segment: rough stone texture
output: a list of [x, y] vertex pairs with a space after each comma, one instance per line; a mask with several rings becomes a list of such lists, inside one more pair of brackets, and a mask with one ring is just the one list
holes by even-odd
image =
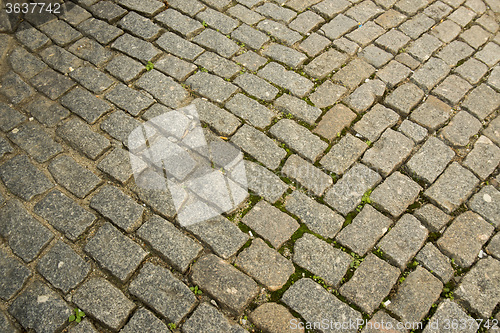
[[[295, 242], [293, 259], [294, 263], [304, 268], [315, 275], [323, 279], [326, 283], [337, 287], [350, 266], [352, 259], [348, 254], [334, 247], [311, 234], [305, 233], [302, 237]], [[328, 266], [324, 264], [328, 262]]]
[[232, 113], [241, 118], [245, 120], [250, 124], [258, 128], [263, 129], [271, 124], [272, 120], [275, 116], [275, 113], [268, 108], [262, 105], [258, 102], [242, 94], [237, 94], [229, 100], [225, 105]]
[[437, 245], [443, 253], [455, 260], [455, 263], [463, 267], [470, 267], [476, 259], [482, 247], [493, 233], [494, 227], [478, 215], [470, 211], [468, 211], [458, 216], [445, 231], [442, 237], [438, 240]]
[[486, 136], [498, 145], [500, 145], [500, 117], [497, 116], [496, 118], [492, 120], [487, 128], [483, 132], [485, 136]]
[[327, 188], [333, 184], [333, 180], [331, 176], [325, 173], [308, 162], [297, 155], [292, 155], [287, 160], [282, 169], [282, 173], [289, 178], [293, 179], [317, 196], [321, 196]]
[[[130, 314], [136, 307], [133, 302], [126, 297], [119, 289], [103, 278], [99, 277], [95, 277], [88, 280], [76, 290], [73, 296], [72, 301], [89, 316], [94, 318], [101, 322], [108, 327], [116, 331], [122, 327]], [[63, 319], [67, 320], [69, 314]]]
[[291, 114], [292, 115], [300, 120], [304, 121], [310, 125], [313, 125], [320, 116], [321, 116], [322, 112], [319, 108], [314, 107], [308, 104], [304, 101], [290, 95], [285, 94], [280, 97], [274, 102], [274, 106], [279, 110], [287, 114]]
[[362, 161], [373, 168], [380, 172], [383, 176], [387, 176], [403, 163], [403, 162], [410, 154], [414, 146], [414, 142], [402, 134], [389, 129], [387, 129], [382, 135], [379, 140], [374, 143], [372, 148], [367, 151], [364, 155]]
[[214, 298], [221, 304], [233, 313], [238, 314], [251, 302], [258, 292], [258, 286], [252, 279], [245, 275], [235, 268], [216, 256], [210, 254], [203, 257], [193, 265], [191, 277], [193, 283], [199, 286], [201, 290], [205, 291]]
[[[129, 292], [134, 296], [138, 298], [145, 304], [167, 319], [167, 321], [177, 324], [194, 308], [196, 300], [195, 296], [189, 288], [184, 283], [179, 280], [167, 269], [147, 262], [142, 268], [139, 273], [132, 281], [129, 287]], [[200, 288], [204, 291], [206, 289]]]
[[329, 152], [320, 160], [320, 164], [329, 171], [333, 172], [337, 175], [342, 175], [368, 148], [368, 145], [359, 139], [353, 136], [348, 132], [339, 142], [335, 144]]
[[258, 75], [262, 78], [271, 82], [289, 91], [293, 94], [300, 98], [304, 97], [310, 92], [314, 85], [313, 83], [304, 77], [294, 72], [286, 70], [285, 67], [275, 63], [269, 63], [263, 68], [258, 71]]
[[183, 273], [188, 269], [192, 261], [199, 255], [202, 250], [202, 246], [192, 239], [181, 232], [170, 222], [158, 216], [153, 216], [137, 230], [137, 234], [144, 240], [167, 261], [175, 268]]
[[491, 255], [498, 259], [499, 257], [500, 259], [500, 234], [498, 233], [494, 236], [492, 237], [487, 247], [486, 248], [486, 252]]
[[298, 217], [310, 230], [326, 238], [333, 238], [341, 228], [344, 222], [342, 217], [324, 205], [320, 204], [299, 191], [295, 190], [291, 195], [287, 196], [285, 204], [285, 208], [291, 213]]
[[183, 331], [187, 333], [195, 333], [203, 331], [212, 333], [219, 332], [224, 332], [243, 333], [247, 331], [231, 322], [217, 309], [207, 303], [201, 303], [191, 317], [186, 322], [183, 326]]
[[442, 130], [441, 134], [444, 139], [454, 146], [466, 146], [469, 142], [471, 137], [477, 133], [481, 129], [481, 124], [478, 120], [468, 113], [464, 111], [460, 111], [455, 115], [447, 126]]
[[408, 177], [398, 172], [394, 172], [381, 184], [375, 188], [375, 190], [371, 193], [370, 198], [373, 204], [395, 217], [400, 216], [416, 199], [422, 189], [422, 187]]
[[499, 211], [500, 193], [493, 186], [489, 185], [484, 187], [477, 193], [473, 196], [469, 202], [468, 206], [474, 211], [479, 214], [485, 219], [492, 224], [498, 229], [500, 226], [500, 209]]
[[327, 80], [318, 87], [316, 89], [310, 96], [310, 100], [316, 107], [323, 108], [330, 106], [338, 102], [347, 91], [347, 89], [339, 84], [335, 84], [328, 80]]
[[419, 103], [424, 96], [424, 92], [415, 85], [411, 83], [407, 83], [402, 85], [397, 88], [385, 99], [385, 103], [390, 107], [393, 108], [400, 113], [405, 116], [409, 114], [412, 109]]
[[104, 101], [96, 97], [89, 92], [80, 88], [75, 88], [67, 94], [61, 98], [61, 104], [67, 108], [74, 113], [81, 117], [90, 124], [95, 123], [102, 115], [111, 110], [111, 106]]
[[[334, 322], [345, 322], [361, 320], [361, 316], [359, 312], [351, 308], [327, 291], [321, 286], [310, 279], [303, 278], [296, 282], [286, 291], [282, 298], [282, 302], [301, 315], [307, 322], [319, 322], [324, 318], [328, 318]], [[346, 332], [352, 333], [357, 331], [356, 327], [344, 330]], [[331, 332], [335, 330], [327, 330]]]
[[410, 118], [417, 123], [431, 131], [438, 129], [446, 123], [450, 117], [451, 112], [451, 108], [446, 104], [433, 96], [429, 96], [424, 103], [411, 113]]
[[287, 309], [287, 308], [279, 304], [269, 302], [261, 305], [256, 309], [249, 315], [249, 319], [254, 323], [257, 328], [262, 330], [274, 333], [289, 333], [294, 332], [305, 333], [303, 328], [292, 329], [290, 324], [295, 318]]
[[474, 319], [470, 316], [454, 302], [449, 300], [444, 300], [438, 307], [434, 314], [431, 318], [423, 333], [433, 333], [444, 332], [449, 331], [449, 328], [445, 328], [445, 326], [439, 324], [442, 323], [452, 322], [461, 323], [468, 323], [464, 326], [459, 326], [461, 331], [467, 333], [472, 333], [477, 331], [476, 323], [473, 323]]
[[355, 164], [331, 189], [326, 192], [324, 199], [326, 203], [342, 214], [346, 215], [357, 207], [365, 193], [372, 188], [382, 180], [380, 175], [362, 164]]
[[355, 113], [345, 106], [341, 104], [337, 104], [331, 108], [328, 112], [324, 114], [318, 124], [313, 131], [315, 133], [331, 141], [345, 128], [349, 126], [356, 117]]
[[441, 280], [445, 285], [453, 277], [454, 271], [451, 264], [451, 260], [440, 252], [432, 243], [427, 243], [419, 252], [415, 258], [422, 265], [433, 274]]
[[457, 209], [472, 193], [472, 192], [479, 181], [471, 172], [461, 166], [457, 162], [453, 162], [435, 182], [432, 186], [425, 191], [424, 194], [446, 212], [450, 213]]
[[394, 126], [398, 121], [400, 117], [397, 113], [385, 107], [380, 104], [376, 104], [363, 116], [361, 120], [356, 123], [353, 127], [354, 130], [369, 140], [373, 142], [377, 140], [382, 133], [388, 128]]
[[2, 274], [3, 278], [0, 284], [0, 298], [5, 301], [7, 301], [13, 297], [16, 293], [20, 291], [25, 283], [31, 275], [31, 272], [29, 268], [25, 266], [17, 259], [14, 256], [10, 255], [7, 249], [3, 247], [0, 247], [0, 273]]
[[419, 266], [415, 271], [410, 273], [403, 283], [399, 286], [398, 291], [392, 299], [392, 303], [388, 305], [388, 310], [392, 312], [401, 318], [401, 320], [408, 322], [416, 322], [422, 320], [426, 314], [430, 309], [432, 304], [439, 298], [443, 285], [440, 281], [424, 268]]
[[258, 238], [252, 242], [250, 247], [242, 251], [238, 256], [235, 262], [235, 266], [243, 271], [265, 286], [271, 291], [275, 291], [281, 289], [295, 271], [293, 264], [277, 252], [268, 246], [265, 242]]
[[435, 206], [431, 204], [427, 204], [416, 210], [414, 214], [427, 228], [431, 232], [438, 232], [442, 231], [443, 227], [451, 220], [451, 217]]
[[468, 308], [479, 315], [483, 318], [489, 318], [492, 314], [493, 310], [500, 300], [499, 285], [494, 281], [498, 281], [500, 270], [500, 262], [497, 260], [490, 257], [481, 260], [463, 277], [455, 293], [456, 297], [462, 302], [466, 304]]
[[247, 161], [245, 163], [245, 170], [246, 172], [248, 189], [263, 197], [267, 202], [274, 203], [279, 199], [287, 189], [288, 185], [281, 180], [278, 176], [259, 164]]
[[500, 149], [489, 139], [485, 136], [481, 136], [474, 144], [474, 148], [467, 156], [463, 163], [463, 165], [467, 167], [475, 173], [481, 180], [485, 180], [496, 168], [500, 162]]
[[26, 151], [26, 153], [34, 158], [37, 162], [44, 163], [62, 151], [61, 145], [56, 142], [45, 132], [41, 126], [34, 122], [24, 124], [18, 127], [16, 131], [11, 131], [8, 136], [12, 141], [22, 149]]
[[141, 77], [135, 84], [140, 88], [145, 90], [162, 103], [173, 108], [177, 108], [183, 105], [188, 97], [188, 92], [181, 86], [169, 77], [166, 76], [156, 70], [152, 70], [141, 76]]
[[106, 223], [101, 227], [93, 237], [89, 239], [84, 249], [91, 256], [98, 262], [101, 267], [108, 271], [123, 282], [127, 280], [138, 267], [147, 254], [140, 246], [122, 234], [114, 227], [110, 223]]
[[396, 282], [400, 273], [398, 269], [372, 254], [369, 254], [356, 270], [354, 274], [350, 280], [340, 288], [340, 293], [350, 301], [354, 303], [364, 311], [371, 314], [379, 306], [382, 301], [389, 293], [392, 287]]
[[144, 308], [139, 308], [134, 314], [127, 324], [120, 332], [127, 333], [132, 333], [140, 331], [147, 332], [151, 332], [168, 333], [169, 331], [168, 327], [159, 319], [152, 313]]
[[413, 258], [423, 245], [428, 235], [428, 231], [416, 218], [409, 214], [404, 214], [395, 225], [382, 239], [377, 246], [391, 262], [398, 266], [403, 271], [408, 263]]

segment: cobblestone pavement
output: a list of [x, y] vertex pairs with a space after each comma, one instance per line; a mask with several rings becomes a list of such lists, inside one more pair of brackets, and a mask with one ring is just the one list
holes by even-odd
[[[500, 0], [167, 0], [67, 0], [61, 13], [0, 14], [0, 332], [62, 332], [304, 332], [298, 322], [322, 323], [321, 332], [377, 332], [381, 322], [395, 324], [393, 332], [476, 332], [475, 320], [485, 320], [479, 331], [493, 333], [495, 321], [500, 320], [500, 32]], [[178, 222], [170, 192], [137, 187], [130, 165], [128, 135], [140, 124], [166, 112], [194, 103], [209, 141], [233, 143], [245, 153], [249, 195], [242, 205], [221, 217], [183, 228]], [[68, 322], [76, 307], [87, 315], [80, 323]], [[349, 320], [370, 321], [362, 327], [349, 325]], [[417, 321], [425, 326], [408, 328]]]

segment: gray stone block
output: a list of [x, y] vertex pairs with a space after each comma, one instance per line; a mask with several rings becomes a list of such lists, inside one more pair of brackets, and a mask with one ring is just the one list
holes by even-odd
[[467, 156], [463, 163], [463, 165], [473, 171], [481, 180], [485, 180], [490, 174], [492, 174], [500, 162], [500, 149], [489, 139], [485, 136], [481, 136], [474, 144], [474, 148]]
[[29, 122], [31, 123], [26, 123], [18, 127], [16, 131], [11, 131], [8, 135], [9, 138], [35, 160], [40, 163], [44, 163], [56, 155], [62, 152], [62, 146], [53, 140], [45, 130], [37, 122]]
[[457, 73], [471, 84], [475, 85], [481, 80], [488, 71], [488, 67], [483, 63], [473, 58], [471, 58], [456, 68], [455, 71]]
[[455, 75], [449, 76], [440, 84], [433, 90], [433, 93], [451, 105], [456, 105], [466, 94], [472, 87], [468, 82], [459, 77]]
[[291, 48], [276, 43], [272, 43], [265, 46], [262, 51], [262, 55], [269, 57], [288, 66], [293, 68], [297, 68], [301, 66], [307, 58], [305, 55]]
[[342, 14], [338, 14], [329, 22], [323, 25], [320, 29], [320, 33], [324, 34], [327, 37], [332, 40], [336, 40], [343, 35], [352, 30], [356, 27], [358, 27], [358, 23], [354, 20]]
[[126, 111], [133, 116], [137, 116], [141, 111], [147, 108], [153, 104], [154, 100], [150, 97], [142, 93], [130, 88], [123, 84], [117, 84], [110, 92], [106, 94], [106, 98], [120, 108]]
[[467, 110], [475, 116], [482, 121], [496, 110], [500, 105], [500, 93], [496, 92], [485, 84], [481, 84], [480, 86], [471, 91], [471, 93], [463, 100], [462, 107]]
[[[96, 319], [114, 331], [118, 331], [125, 323], [130, 314], [135, 308], [135, 304], [124, 295], [122, 291], [103, 278], [99, 277], [93, 277], [87, 281], [77, 289], [73, 296], [72, 301], [89, 316]], [[69, 312], [64, 318], [65, 322], [69, 316]]]
[[382, 301], [389, 293], [396, 282], [400, 273], [398, 269], [394, 267], [370, 253], [356, 270], [351, 279], [340, 288], [340, 292], [342, 296], [346, 297], [349, 301], [354, 303], [364, 311], [370, 314], [377, 309]]
[[72, 78], [80, 84], [85, 88], [89, 90], [95, 94], [99, 94], [103, 92], [109, 88], [114, 82], [114, 81], [97, 69], [93, 67], [88, 66], [84, 66], [78, 68], [72, 72], [70, 72], [70, 77]]
[[386, 87], [385, 83], [378, 79], [376, 80], [368, 80], [359, 87], [352, 93], [348, 97], [344, 98], [344, 102], [353, 110], [359, 114], [365, 111], [369, 108], [380, 98], [384, 95]]
[[500, 226], [500, 211], [499, 207], [500, 199], [500, 193], [493, 186], [489, 185], [482, 188], [479, 192], [475, 194], [469, 202], [468, 206], [474, 211], [479, 214], [485, 219], [492, 224], [498, 229]]
[[279, 91], [278, 89], [260, 78], [253, 74], [245, 73], [239, 76], [233, 81], [237, 85], [247, 93], [259, 99], [266, 101], [272, 101], [278, 93]]
[[[279, 332], [285, 330], [291, 331], [293, 328], [289, 328], [293, 323], [296, 318], [282, 305], [275, 303], [269, 302], [261, 305], [250, 314], [249, 317], [250, 321], [259, 329], [264, 331], [275, 332]], [[296, 332], [303, 333], [305, 332], [303, 328], [297, 328]]]
[[441, 280], [441, 282], [445, 284], [449, 282], [454, 275], [454, 271], [451, 264], [451, 260], [440, 252], [432, 243], [427, 243], [419, 252], [415, 258], [417, 261], [433, 274]]
[[139, 308], [134, 314], [127, 324], [120, 332], [126, 333], [143, 332], [148, 332], [169, 333], [170, 331], [165, 323], [164, 323], [159, 319], [150, 311], [144, 308]]
[[287, 177], [295, 180], [299, 184], [318, 197], [322, 196], [325, 190], [333, 184], [333, 180], [331, 176], [325, 173], [297, 155], [294, 154], [289, 157], [282, 169], [282, 173]]
[[449, 329], [445, 328], [443, 324], [448, 322], [453, 323], [453, 322], [460, 323], [469, 323], [461, 327], [461, 331], [465, 333], [472, 333], [477, 331], [476, 323], [473, 323], [474, 319], [470, 316], [454, 302], [450, 300], [444, 300], [438, 307], [436, 311], [429, 321], [423, 333], [439, 333], [449, 331]]
[[292, 71], [287, 70], [282, 66], [274, 62], [269, 63], [263, 68], [259, 70], [258, 75], [263, 78], [277, 85], [286, 90], [288, 90], [293, 94], [300, 98], [305, 97], [312, 89], [314, 85], [313, 83], [304, 77]]
[[154, 46], [153, 44], [143, 40], [135, 37], [128, 34], [124, 34], [124, 35], [118, 38], [111, 46], [113, 48], [128, 55], [133, 58], [145, 63], [145, 62], [152, 61], [160, 55], [161, 51]]
[[271, 205], [265, 201], [261, 200], [243, 217], [242, 222], [252, 229], [264, 239], [268, 241], [275, 249], [279, 249], [284, 243], [290, 239], [290, 238], [299, 227], [299, 224], [291, 217], [281, 211], [277, 208]]
[[250, 25], [250, 26], [255, 24], [264, 19], [264, 17], [256, 12], [249, 9], [239, 4], [236, 4], [238, 5], [229, 8], [227, 12], [230, 15], [238, 19], [244, 23]]
[[336, 104], [321, 117], [321, 119], [313, 131], [313, 132], [331, 141], [336, 137], [355, 120], [356, 114], [348, 108], [342, 104]]
[[319, 15], [310, 10], [308, 10], [299, 14], [289, 25], [290, 28], [299, 32], [299, 33], [306, 34], [315, 29], [320, 25], [326, 21]]
[[332, 76], [332, 80], [352, 90], [354, 89], [368, 78], [375, 72], [375, 68], [362, 59], [360, 58], [354, 58], [344, 67], [343, 67]]
[[[3, 301], [7, 301], [11, 299], [15, 294], [21, 290], [24, 284], [32, 274], [29, 268], [25, 266], [17, 259], [14, 256], [10, 255], [6, 248], [0, 246], [0, 272], [3, 278], [0, 284], [0, 297]], [[0, 328], [2, 327], [0, 324]]]
[[[9, 73], [3, 75], [0, 84], [0, 94], [4, 96], [10, 103], [14, 104], [18, 104], [23, 101], [30, 97], [34, 92], [33, 88], [29, 85], [17, 74], [12, 71], [7, 72]], [[35, 78], [39, 76], [37, 75]]]
[[273, 119], [276, 115], [276, 113], [270, 109], [256, 101], [240, 93], [239, 93], [234, 96], [227, 102], [226, 101], [225, 107], [231, 111], [235, 115], [245, 120], [250, 124], [258, 128], [263, 129], [270, 125]]
[[431, 204], [427, 204], [422, 207], [416, 210], [414, 214], [426, 227], [430, 232], [442, 232], [444, 226], [448, 224], [451, 219], [451, 217], [435, 206]]
[[62, 75], [50, 69], [46, 69], [31, 79], [30, 82], [37, 90], [53, 100], [58, 98], [74, 86], [75, 86], [75, 82], [68, 77]]
[[177, 108], [183, 106], [189, 98], [189, 94], [186, 89], [169, 77], [168, 77], [156, 70], [152, 70], [142, 75], [139, 80], [135, 82], [136, 86], [148, 92], [160, 102], [172, 108]]
[[110, 136], [117, 140], [122, 142], [124, 146], [129, 146], [128, 141], [130, 135], [132, 131], [141, 126], [141, 123], [121, 110], [117, 110], [107, 116], [101, 123], [100, 127], [103, 131], [107, 132]]
[[37, 271], [56, 288], [61, 290], [65, 294], [66, 294], [84, 280], [90, 271], [91, 267], [89, 263], [85, 262], [70, 246], [60, 241], [59, 241], [37, 262]]
[[374, 205], [389, 213], [394, 217], [400, 216], [410, 205], [414, 203], [422, 189], [422, 187], [408, 177], [398, 172], [394, 172], [381, 184], [375, 188], [370, 197], [370, 198]]
[[137, 61], [127, 56], [123, 55], [118, 55], [109, 62], [105, 67], [107, 71], [117, 78], [127, 83], [134, 79], [145, 69], [143, 65]]
[[326, 238], [333, 238], [339, 231], [342, 227], [344, 220], [341, 216], [326, 206], [321, 204], [299, 191], [296, 190], [286, 198], [285, 207], [288, 211], [298, 217], [311, 231], [320, 235]]
[[94, 123], [103, 115], [111, 110], [111, 107], [108, 103], [97, 97], [88, 91], [77, 87], [64, 96], [60, 100], [61, 104], [66, 107], [71, 111], [81, 117], [90, 124]]
[[437, 241], [437, 245], [443, 253], [452, 258], [456, 264], [462, 267], [470, 267], [476, 260], [483, 246], [491, 236], [495, 228], [478, 215], [470, 211], [468, 211], [458, 216], [446, 230], [441, 238]]
[[152, 16], [164, 8], [165, 4], [159, 1], [155, 0], [145, 0], [138, 2], [131, 0], [118, 0], [118, 3], [130, 9], [146, 15], [147, 16]]
[[22, 122], [26, 120], [26, 116], [4, 103], [0, 102], [0, 129], [4, 132], [8, 132], [18, 125]]
[[157, 45], [162, 49], [174, 55], [187, 60], [192, 61], [202, 53], [205, 51], [200, 47], [182, 38], [171, 32], [165, 32], [161, 37], [156, 40]]
[[119, 36], [123, 34], [122, 30], [103, 21], [98, 19], [93, 18], [89, 18], [89, 19], [79, 24], [77, 28], [81, 31], [86, 35], [89, 35], [95, 39], [101, 44], [107, 45], [114, 40]]
[[403, 271], [406, 269], [406, 266], [417, 253], [423, 245], [428, 236], [428, 232], [413, 215], [404, 214], [395, 225], [382, 239], [377, 246], [392, 263], [397, 266]]
[[246, 172], [248, 189], [254, 192], [258, 195], [264, 198], [267, 202], [274, 203], [279, 199], [287, 189], [288, 185], [281, 180], [278, 176], [264, 167], [256, 163], [245, 161], [245, 170]]
[[240, 333], [246, 331], [238, 325], [231, 322], [217, 309], [208, 303], [205, 302], [200, 304], [193, 314], [185, 323], [182, 328], [185, 333], [197, 333], [203, 331]]
[[429, 96], [426, 101], [411, 113], [410, 118], [412, 120], [431, 131], [435, 131], [446, 123], [450, 117], [452, 111], [450, 106], [441, 101], [437, 98], [433, 96]]
[[27, 51], [23, 48], [15, 48], [10, 54], [8, 58], [8, 62], [13, 70], [24, 78], [29, 80], [32, 77], [39, 73], [47, 67], [45, 63], [35, 56]]
[[206, 51], [196, 59], [195, 63], [199, 66], [201, 66], [211, 72], [226, 79], [230, 79], [242, 71], [241, 67], [232, 61], [226, 59], [212, 52]]
[[499, 257], [500, 259], [500, 233], [498, 233], [494, 236], [492, 237], [487, 247], [486, 248], [486, 253], [487, 253], [498, 259]]
[[169, 8], [155, 17], [155, 20], [170, 29], [179, 33], [183, 36], [187, 38], [191, 38], [203, 30], [204, 28], [202, 24], [196, 20], [182, 14], [176, 10]]
[[186, 84], [188, 85], [196, 92], [205, 97], [213, 101], [218, 103], [222, 103], [229, 99], [234, 93], [238, 91], [237, 87], [231, 83], [225, 81], [221, 78], [210, 74], [205, 72], [199, 72], [187, 79]]
[[345, 62], [348, 58], [348, 56], [333, 49], [331, 49], [321, 54], [315, 58], [309, 63], [304, 67], [304, 71], [309, 75], [316, 79], [322, 79], [329, 75], [335, 70], [339, 69]]
[[230, 113], [207, 101], [203, 99], [197, 99], [192, 102], [196, 107], [200, 120], [208, 124], [218, 133], [224, 136], [229, 136], [233, 134], [241, 124], [241, 121], [236, 117]]
[[218, 32], [214, 30], [210, 29], [206, 29], [194, 38], [193, 37], [193, 42], [198, 44], [203, 47], [209, 50], [217, 53], [223, 57], [230, 58], [238, 52], [240, 48], [237, 44], [230, 39]]
[[80, 39], [69, 47], [68, 50], [77, 56], [83, 59], [88, 61], [97, 66], [101, 65], [107, 61], [110, 60], [113, 54], [110, 50], [103, 47], [95, 41], [91, 39], [85, 37]]
[[[182, 81], [186, 80], [198, 67], [191, 63], [183, 60], [172, 55], [168, 54], [163, 58], [156, 62], [154, 65], [156, 69], [165, 74], [172, 77], [177, 80]], [[208, 53], [207, 51], [203, 54]], [[201, 58], [199, 56], [198, 60]]]
[[388, 106], [393, 108], [400, 113], [405, 116], [409, 114], [414, 107], [421, 101], [424, 96], [424, 92], [415, 85], [411, 83], [407, 83], [400, 86], [393, 91], [385, 100], [385, 102]]
[[321, 116], [322, 112], [319, 108], [314, 107], [308, 104], [305, 101], [287, 94], [283, 94], [283, 95], [274, 101], [274, 106], [279, 110], [285, 113], [290, 114], [299, 119], [311, 125], [314, 125], [317, 119]]
[[313, 33], [299, 44], [298, 48], [302, 51], [306, 53], [309, 57], [313, 57], [317, 55], [321, 52], [328, 46], [332, 43], [329, 39], [317, 33]]
[[242, 65], [248, 69], [252, 71], [256, 71], [261, 68], [261, 67], [267, 63], [267, 59], [252, 51], [248, 51], [244, 53], [233, 58], [237, 63]]
[[282, 42], [288, 46], [292, 46], [294, 44], [298, 41], [302, 39], [302, 36], [298, 33], [286, 27], [284, 24], [267, 19], [262, 21], [257, 24], [257, 28], [275, 37], [278, 41]]
[[418, 13], [420, 14], [415, 15], [412, 19], [408, 20], [402, 24], [399, 28], [401, 31], [413, 39], [416, 39], [429, 29], [435, 24], [434, 20], [422, 13]]
[[327, 80], [317, 87], [315, 91], [308, 96], [310, 100], [316, 107], [321, 108], [325, 108], [332, 105], [336, 104], [337, 105], [341, 105], [336, 103], [349, 91], [343, 86], [338, 84], [335, 84], [328, 80]]
[[57, 128], [56, 134], [68, 142], [73, 147], [91, 159], [94, 160], [110, 147], [110, 142], [102, 135], [91, 130], [90, 127], [81, 120], [77, 118], [73, 118]]

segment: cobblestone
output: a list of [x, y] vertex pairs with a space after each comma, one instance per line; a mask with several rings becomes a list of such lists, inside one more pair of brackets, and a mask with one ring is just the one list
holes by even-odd
[[304, 69], [307, 74], [317, 79], [323, 79], [333, 71], [339, 69], [346, 60], [347, 56], [333, 49], [330, 49], [317, 57], [307, 65], [306, 65]]
[[442, 232], [443, 228], [451, 219], [451, 217], [435, 206], [431, 204], [426, 204], [420, 208], [415, 211], [414, 215], [426, 226], [429, 231], [434, 232]]
[[237, 44], [230, 39], [218, 32], [210, 29], [206, 29], [194, 38], [192, 41], [207, 49], [217, 53], [223, 57], [229, 58], [236, 54], [240, 48]]
[[241, 71], [241, 67], [233, 62], [226, 59], [212, 52], [205, 52], [196, 59], [195, 63], [207, 69], [217, 75], [222, 77], [226, 79], [230, 79]]
[[2, 255], [0, 258], [0, 271], [3, 277], [2, 281], [0, 284], [0, 298], [5, 301], [9, 300], [21, 290], [23, 286], [31, 275], [32, 274], [29, 268], [25, 266], [17, 259], [9, 254], [6, 248], [2, 247], [1, 246], [0, 251]]
[[276, 114], [268, 108], [262, 105], [258, 102], [242, 94], [237, 94], [229, 100], [226, 104], [226, 108], [228, 108], [232, 113], [241, 118], [247, 121], [252, 125], [258, 128], [263, 129], [270, 125], [272, 121]]
[[159, 319], [151, 312], [143, 308], [139, 308], [134, 314], [130, 320], [125, 326], [122, 330], [122, 332], [127, 333], [131, 333], [141, 331], [150, 331], [162, 333], [168, 333], [169, 331], [168, 327]]
[[341, 104], [337, 104], [330, 109], [327, 113], [325, 113], [314, 130], [313, 132], [331, 141], [332, 140], [355, 120], [356, 114], [348, 108]]
[[[456, 322], [473, 320], [473, 318], [469, 316], [454, 302], [449, 300], [445, 300], [438, 306], [437, 310], [433, 316], [430, 320], [424, 331], [425, 333], [436, 332], [442, 332], [445, 330], [443, 327], [439, 328], [439, 322], [444, 322], [444, 320], [450, 320], [450, 322]], [[473, 332], [477, 330], [473, 327], [476, 325], [470, 325], [465, 328], [464, 332]], [[435, 326], [438, 329], [434, 329]]]
[[441, 282], [445, 284], [448, 283], [453, 276], [454, 275], [454, 271], [451, 264], [451, 260], [440, 252], [433, 244], [427, 243], [419, 252], [415, 258], [421, 264], [428, 270], [441, 280]]
[[62, 152], [62, 146], [56, 142], [45, 132], [41, 126], [34, 122], [26, 123], [16, 128], [16, 131], [11, 131], [8, 136], [14, 143], [24, 150], [38, 162], [43, 163], [47, 161], [56, 155]]
[[171, 32], [165, 32], [161, 37], [156, 40], [157, 45], [162, 49], [178, 57], [183, 58], [187, 60], [192, 61], [202, 53], [204, 52], [203, 48], [184, 39]]
[[283, 194], [287, 190], [288, 186], [276, 175], [270, 171], [256, 163], [250, 162], [249, 161], [245, 163], [245, 167], [247, 178], [248, 189], [263, 197], [267, 202], [273, 203], [277, 201]]
[[329, 152], [320, 160], [320, 164], [329, 171], [333, 172], [337, 175], [342, 175], [357, 159], [361, 157], [368, 147], [364, 142], [348, 133], [336, 144], [335, 144]]
[[467, 167], [475, 173], [481, 180], [485, 180], [491, 173], [493, 173], [500, 161], [500, 149], [490, 140], [486, 136], [482, 136], [474, 143], [474, 148], [467, 156], [463, 163], [463, 165]]
[[476, 194], [472, 198], [469, 203], [469, 207], [474, 211], [479, 214], [485, 219], [492, 224], [498, 229], [500, 225], [500, 212], [498, 209], [498, 203], [500, 199], [500, 194], [495, 188], [490, 185], [484, 187]]
[[95, 160], [99, 156], [110, 147], [110, 142], [102, 135], [93, 131], [82, 121], [76, 118], [72, 118], [57, 129], [56, 133], [71, 145], [91, 159]]
[[127, 56], [123, 55], [119, 55], [112, 59], [106, 66], [106, 70], [110, 72], [115, 77], [128, 83], [139, 75], [143, 70], [144, 66], [137, 61]]
[[49, 164], [48, 169], [56, 181], [58, 183], [77, 197], [82, 198], [86, 197], [101, 181], [94, 173], [78, 164], [74, 159], [69, 156], [64, 155], [56, 158]]
[[333, 179], [328, 175], [297, 155], [292, 155], [287, 160], [282, 169], [283, 174], [289, 178], [293, 179], [317, 196], [321, 196], [327, 188], [333, 184]]
[[323, 108], [330, 106], [338, 102], [342, 96], [346, 94], [347, 90], [346, 88], [340, 85], [332, 83], [331, 81], [327, 80], [318, 87], [316, 89], [314, 93], [310, 94], [310, 100], [316, 107]]
[[76, 81], [84, 87], [89, 90], [95, 94], [99, 94], [106, 90], [114, 83], [112, 79], [93, 67], [88, 66], [84, 66], [78, 68], [70, 73], [70, 77]]
[[140, 88], [145, 90], [162, 103], [170, 107], [175, 108], [179, 107], [184, 104], [188, 96], [187, 91], [180, 85], [170, 78], [155, 70], [152, 70], [141, 77], [135, 84]]
[[475, 118], [468, 113], [464, 111], [460, 111], [455, 115], [446, 127], [442, 130], [441, 135], [445, 140], [454, 146], [466, 146], [469, 142], [472, 137], [479, 131], [481, 127], [481, 123]]
[[408, 177], [398, 172], [394, 172], [381, 184], [375, 188], [370, 197], [373, 204], [395, 217], [400, 216], [410, 205], [414, 203], [422, 189], [419, 185]]
[[60, 100], [61, 104], [67, 108], [74, 113], [81, 117], [90, 124], [95, 123], [102, 115], [111, 110], [111, 106], [109, 104], [93, 95], [88, 91], [77, 87], [64, 96]]
[[114, 40], [119, 36], [123, 34], [122, 30], [111, 25], [101, 20], [93, 18], [89, 18], [89, 19], [79, 24], [77, 28], [86, 35], [89, 35], [98, 41], [99, 43], [107, 45]]

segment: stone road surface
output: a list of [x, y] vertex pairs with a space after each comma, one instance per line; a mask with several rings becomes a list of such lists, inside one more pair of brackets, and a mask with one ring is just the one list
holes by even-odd
[[[298, 322], [333, 323], [319, 332], [377, 332], [375, 323], [423, 322], [414, 332], [477, 332], [474, 320], [484, 320], [479, 332], [495, 332], [494, 323], [500, 319], [500, 0], [67, 0], [60, 14], [43, 13], [7, 14], [4, 7], [0, 15], [0, 332], [303, 332]], [[235, 212], [184, 228], [179, 225], [169, 191], [146, 190], [136, 185], [129, 162], [128, 134], [141, 123], [171, 110], [193, 103], [197, 108], [208, 139], [232, 143], [244, 151], [250, 195]], [[81, 323], [67, 321], [76, 307], [86, 312]], [[362, 327], [334, 327], [348, 321], [371, 320]], [[401, 326], [396, 332], [412, 331]]]

